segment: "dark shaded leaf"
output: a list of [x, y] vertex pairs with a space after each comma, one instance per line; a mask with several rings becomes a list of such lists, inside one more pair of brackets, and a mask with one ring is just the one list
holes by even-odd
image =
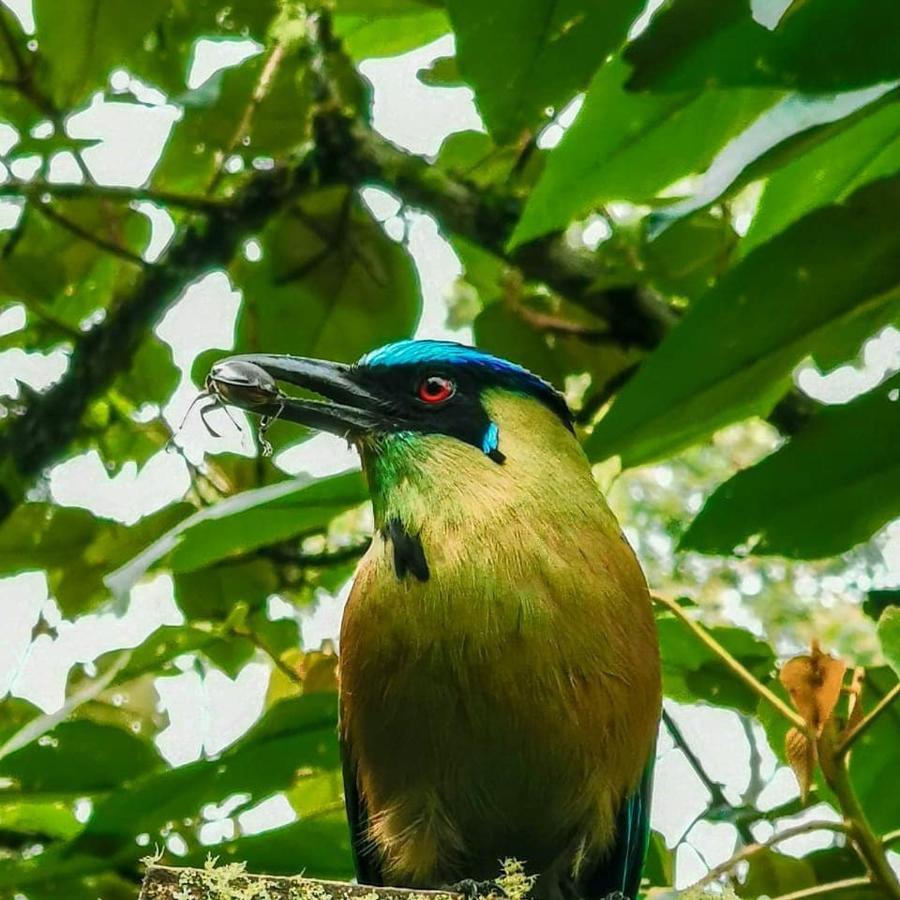
[[638, 0], [609, 0], [601, 5], [580, 0], [499, 0], [490, 4], [475, 0], [449, 0], [448, 6], [457, 40], [457, 54], [460, 72], [474, 88], [478, 106], [488, 128], [498, 143], [508, 143], [519, 137], [523, 130], [538, 125], [547, 107], [560, 108], [587, 83], [594, 72], [622, 42], [629, 26], [640, 13], [644, 4]]
[[151, 744], [122, 729], [85, 720], [63, 722], [39, 740], [7, 756], [0, 763], [0, 776], [13, 779], [18, 790], [26, 794], [55, 792], [72, 794], [117, 788], [123, 783], [161, 767], [161, 759]]
[[879, 528], [900, 513], [900, 457], [895, 450], [900, 443], [900, 376], [896, 376], [878, 388], [848, 404], [823, 410], [792, 440], [758, 464], [732, 477], [711, 496], [680, 542], [682, 547], [712, 553], [730, 553], [740, 545], [748, 546], [752, 553], [771, 553], [802, 558], [817, 558], [839, 553], [870, 537]]
[[890, 224], [887, 210], [900, 200], [900, 179], [894, 178], [858, 190], [845, 205], [829, 207], [812, 213], [771, 242], [760, 247], [730, 271], [691, 307], [685, 317], [627, 384], [585, 444], [593, 460], [619, 454], [626, 467], [642, 463], [673, 453], [730, 423], [755, 414], [766, 414], [786, 389], [791, 369], [808, 354], [828, 345], [859, 317], [880, 314], [886, 322], [896, 314], [900, 300], [900, 233]]
[[670, 3], [656, 16], [648, 29], [629, 46], [625, 57], [636, 67], [629, 85], [630, 89], [664, 91], [730, 86], [779, 86], [807, 92], [837, 92], [900, 78], [900, 59], [895, 51], [895, 37], [900, 31], [900, 7], [891, 0], [872, 0], [862, 16], [856, 0], [807, 0], [785, 17], [776, 29], [770, 30], [753, 19], [750, 5], [742, 0], [679, 0]]
[[64, 108], [82, 99], [89, 90], [103, 85], [113, 67], [127, 65], [128, 55], [139, 47], [143, 38], [163, 15], [168, 5], [165, 0], [143, 0], [138, 4], [125, 0], [67, 0], [63, 4], [50, 0], [34, 0], [34, 13], [41, 58], [41, 77], [55, 103]]
[[[665, 695], [683, 703], [703, 702], [734, 709], [749, 714], [754, 713], [758, 705], [758, 696], [745, 685], [721, 660], [708, 649], [679, 621], [673, 617], [666, 615], [658, 618], [657, 622], [663, 666], [663, 685]], [[712, 636], [758, 678], [767, 682], [774, 665], [774, 653], [768, 645], [743, 629], [732, 627], [717, 627], [708, 629]]]

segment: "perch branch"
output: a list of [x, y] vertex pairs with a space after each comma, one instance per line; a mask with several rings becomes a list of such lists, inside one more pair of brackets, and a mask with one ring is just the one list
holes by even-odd
[[221, 896], [265, 897], [271, 900], [462, 900], [462, 895], [457, 893], [359, 885], [306, 878], [246, 874], [241, 866], [232, 865], [219, 868], [174, 868], [152, 864], [147, 869], [139, 900], [212, 900]]

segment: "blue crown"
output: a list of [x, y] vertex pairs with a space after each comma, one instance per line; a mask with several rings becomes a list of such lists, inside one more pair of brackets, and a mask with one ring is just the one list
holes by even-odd
[[475, 369], [486, 379], [500, 386], [532, 395], [553, 410], [570, 428], [572, 419], [564, 398], [552, 385], [523, 367], [470, 346], [448, 341], [428, 340], [404, 340], [383, 346], [364, 355], [356, 365], [363, 367], [435, 365]]

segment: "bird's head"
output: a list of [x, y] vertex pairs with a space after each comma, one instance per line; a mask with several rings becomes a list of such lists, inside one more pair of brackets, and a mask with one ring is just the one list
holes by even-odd
[[[496, 481], [501, 471], [528, 464], [533, 468], [558, 463], [559, 445], [581, 454], [572, 432], [572, 419], [564, 398], [550, 384], [520, 366], [470, 347], [446, 341], [409, 340], [387, 345], [365, 355], [354, 365], [282, 355], [248, 355], [228, 358], [215, 365], [209, 378], [226, 401], [244, 408], [343, 436], [359, 448], [375, 498], [394, 483], [418, 476], [429, 471], [434, 485], [451, 481]], [[288, 397], [276, 389], [275, 381], [292, 384], [318, 396], [314, 399]]]

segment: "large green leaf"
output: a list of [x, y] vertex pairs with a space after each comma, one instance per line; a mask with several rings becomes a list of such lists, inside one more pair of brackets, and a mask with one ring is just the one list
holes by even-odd
[[420, 311], [420, 292], [412, 261], [403, 247], [389, 239], [346, 189], [328, 189], [306, 199], [274, 220], [260, 237], [263, 257], [255, 263], [242, 258], [232, 269], [233, 278], [245, 295], [237, 325], [235, 352], [290, 353], [352, 362], [368, 349], [412, 334]]
[[896, 37], [900, 30], [900, 6], [893, 0], [869, 0], [862, 15], [858, 0], [811, 0], [798, 4], [773, 31], [754, 20], [748, 0], [671, 0], [646, 30], [627, 50], [626, 57], [636, 68], [629, 86], [637, 90], [687, 90], [729, 86], [778, 86], [806, 92], [837, 92], [900, 78], [900, 57], [896, 52]]
[[549, 158], [510, 241], [511, 245], [521, 244], [544, 233], [564, 228], [571, 220], [610, 200], [648, 201], [679, 178], [705, 170], [721, 146], [777, 100], [780, 94], [770, 91], [705, 91], [654, 96], [630, 93], [624, 89], [629, 67], [616, 57], [598, 72], [586, 95], [581, 111]]
[[510, 142], [539, 122], [547, 107], [560, 107], [588, 82], [592, 74], [621, 43], [627, 30], [644, 6], [643, 0], [606, 0], [602, 4], [583, 0], [497, 0], [487, 3], [476, 0], [448, 0], [448, 7], [458, 43], [457, 52], [461, 74], [474, 88], [478, 106], [488, 128], [498, 143]]
[[336, 732], [337, 698], [333, 693], [313, 694], [279, 701], [239, 742], [217, 759], [201, 760], [177, 768], [150, 774], [131, 783], [128, 788], [113, 793], [99, 801], [81, 836], [76, 841], [77, 849], [107, 847], [133, 842], [133, 836], [142, 832], [155, 834], [169, 822], [195, 816], [204, 804], [221, 801], [235, 793], [249, 793], [251, 802], [260, 800], [293, 784], [298, 769], [338, 768], [339, 760]]
[[669, 455], [730, 423], [755, 414], [766, 414], [786, 389], [791, 370], [805, 356], [841, 338], [841, 331], [860, 317], [877, 315], [887, 322], [896, 312], [900, 298], [900, 232], [895, 228], [892, 210], [900, 200], [900, 177], [872, 184], [855, 193], [844, 205], [831, 206], [811, 213], [776, 239], [756, 249], [703, 295], [630, 381], [586, 442], [586, 450], [593, 460], [620, 454], [624, 465], [631, 466]]
[[878, 633], [884, 656], [896, 673], [900, 678], [900, 606], [891, 606], [884, 610], [878, 622]]
[[63, 612], [68, 615], [84, 612], [108, 597], [102, 578], [184, 518], [192, 508], [186, 504], [174, 504], [129, 526], [95, 517], [86, 510], [53, 506], [45, 503], [28, 503], [20, 506], [0, 527], [0, 573], [9, 574], [35, 569], [46, 569], [51, 590]]
[[128, 54], [140, 47], [142, 39], [165, 13], [168, 3], [164, 0], [141, 0], [140, 4], [127, 0], [65, 0], [64, 4], [53, 0], [34, 0], [34, 13], [42, 63], [42, 76], [54, 101], [61, 107], [72, 105], [93, 88], [103, 86], [112, 67], [127, 65]]
[[335, 7], [334, 26], [336, 35], [340, 37], [347, 52], [356, 60], [391, 56], [404, 53], [430, 42], [450, 32], [450, 23], [446, 12], [433, 4], [411, 0], [391, 0], [387, 2], [370, 2], [366, 0], [354, 0], [354, 2], [338, 2]]
[[787, 163], [769, 178], [750, 227], [740, 246], [740, 253], [745, 254], [758, 245], [770, 239], [790, 224], [815, 208], [842, 200], [865, 183], [900, 171], [900, 102], [893, 102], [878, 109], [852, 126]]
[[24, 794], [47, 793], [77, 794], [117, 788], [123, 783], [161, 767], [161, 759], [151, 744], [127, 731], [87, 720], [63, 722], [39, 740], [11, 753], [0, 762], [0, 776], [11, 779], [17, 790]]
[[738, 546], [748, 546], [753, 553], [769, 553], [804, 558], [816, 558], [837, 554], [870, 537], [881, 526], [900, 514], [900, 434], [900, 376], [895, 376], [880, 387], [846, 405], [823, 410], [790, 442], [755, 466], [736, 474], [711, 496], [682, 539], [681, 547], [711, 553], [732, 553]]
[[888, 86], [878, 85], [869, 88], [823, 97], [812, 97], [801, 94], [790, 94], [765, 111], [749, 126], [731, 140], [718, 152], [707, 170], [694, 182], [688, 195], [653, 212], [648, 218], [649, 232], [656, 234], [668, 228], [672, 223], [709, 206], [770, 169], [777, 167], [779, 161], [802, 155], [804, 150], [822, 140], [827, 132], [840, 134], [862, 109], [877, 104], [889, 90]]
[[106, 578], [106, 583], [115, 594], [124, 594], [153, 566], [171, 554], [171, 566], [175, 572], [190, 572], [220, 560], [307, 532], [321, 530], [339, 513], [364, 501], [367, 496], [361, 475], [356, 471], [318, 480], [306, 479], [290, 480], [239, 494], [197, 512], [180, 523]]
[[[294, 875], [301, 871], [306, 877], [346, 881], [354, 877], [349, 831], [344, 811], [340, 809], [296, 822], [261, 834], [241, 837], [216, 847], [215, 851], [223, 863], [230, 861], [245, 862], [249, 871], [271, 874]], [[187, 865], [202, 865], [209, 850], [202, 847], [183, 861]]]
[[[759, 698], [714, 654], [691, 633], [682, 622], [669, 615], [658, 617], [657, 624], [662, 662], [663, 686], [665, 695], [683, 703], [702, 702], [735, 709], [748, 714], [755, 712]], [[711, 635], [757, 677], [765, 682], [774, 664], [774, 653], [768, 645], [743, 629], [732, 627], [709, 628]]]
[[[240, 156], [248, 166], [254, 158], [262, 156], [278, 157], [309, 138], [309, 114], [312, 103], [312, 80], [307, 69], [289, 65], [278, 67], [255, 103], [253, 99], [268, 59], [262, 54], [245, 61], [239, 65], [217, 73], [204, 85], [177, 98], [184, 107], [183, 118], [175, 126], [153, 178], [154, 184], [187, 192], [201, 192], [207, 188], [226, 154]], [[252, 115], [244, 116], [251, 107]]]

